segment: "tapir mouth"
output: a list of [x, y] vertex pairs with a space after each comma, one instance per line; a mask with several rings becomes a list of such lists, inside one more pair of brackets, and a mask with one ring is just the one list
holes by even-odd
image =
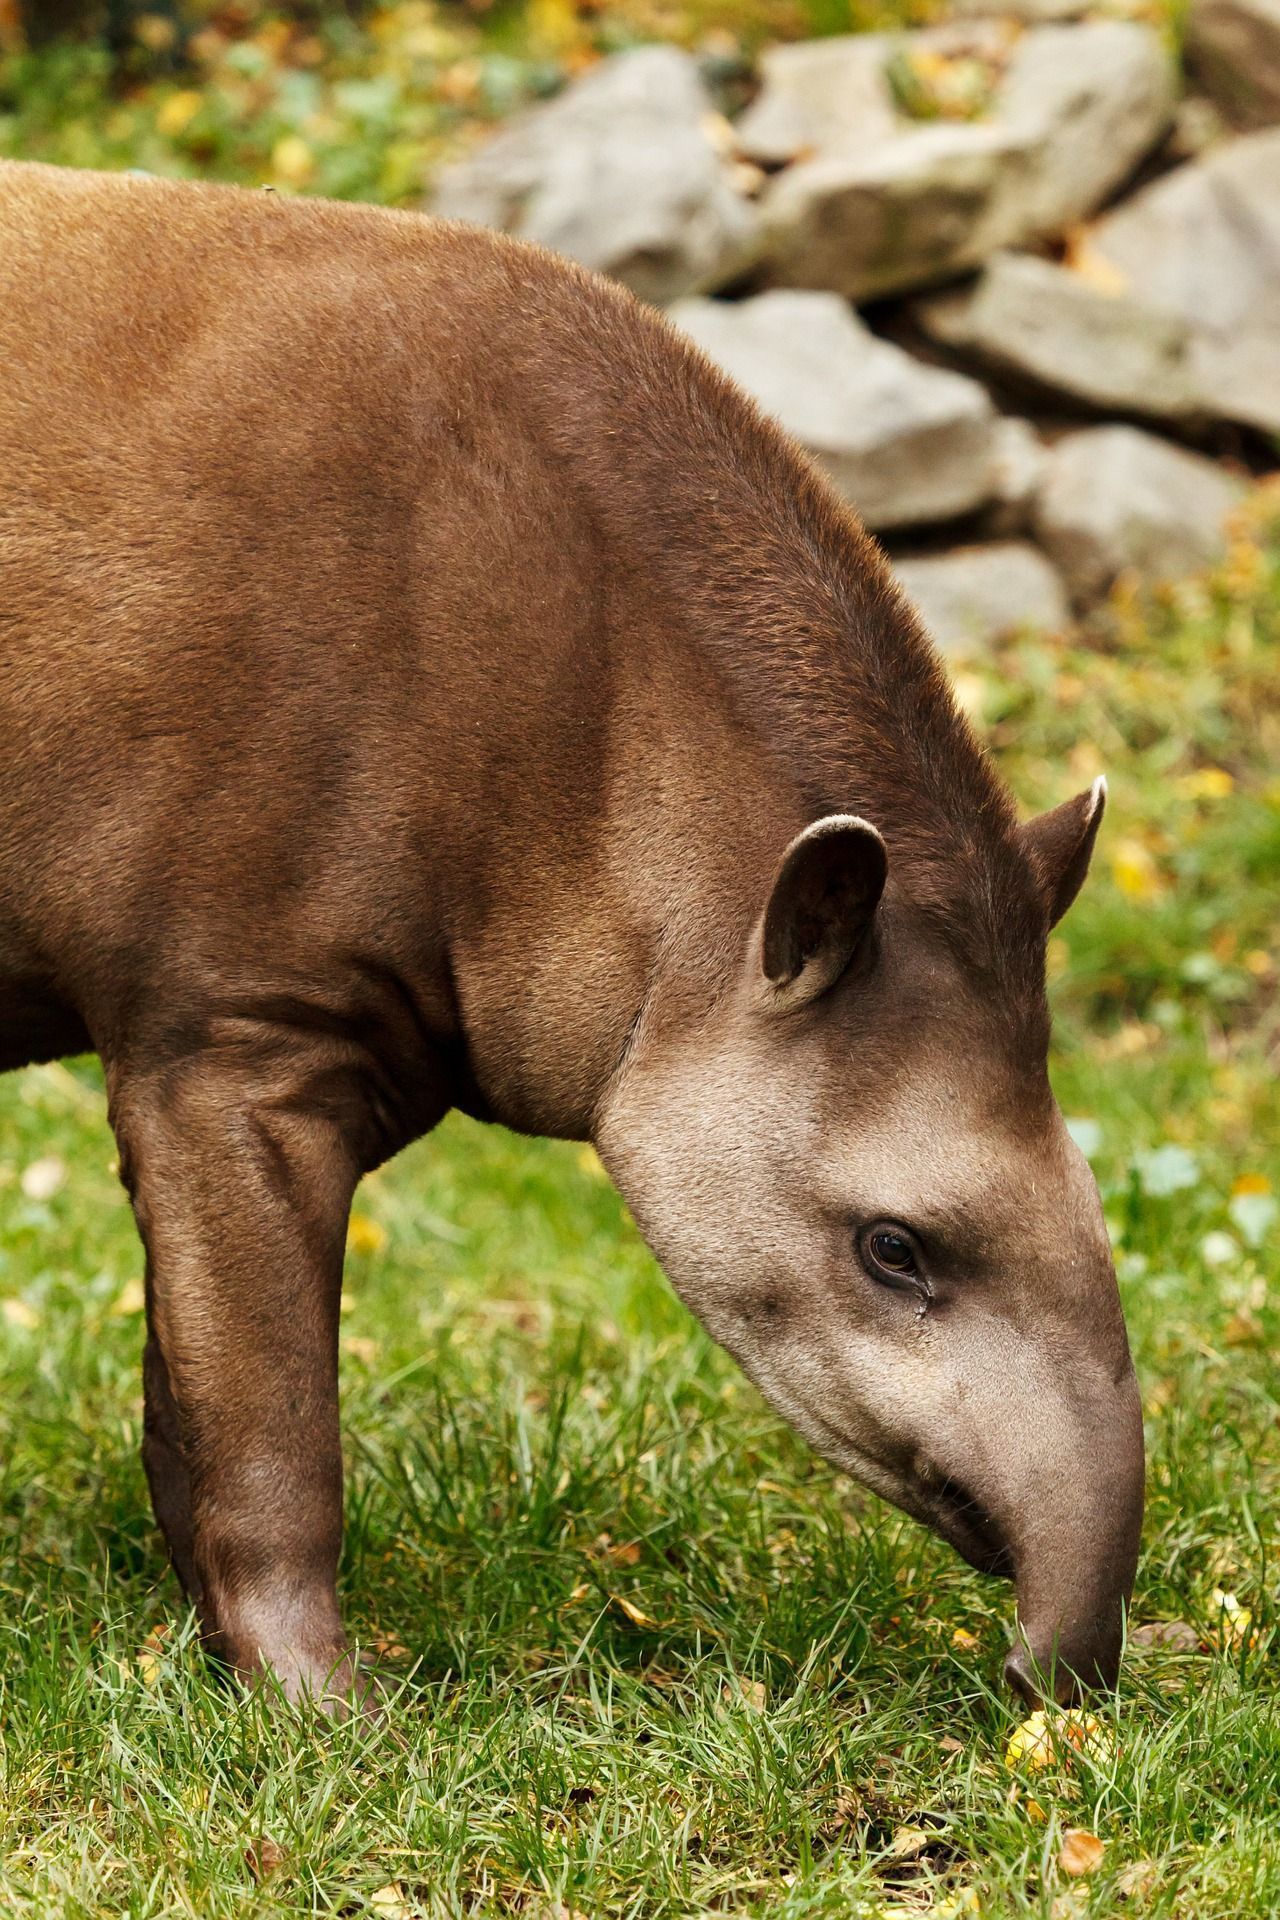
[[980, 1571], [993, 1576], [1012, 1579], [1015, 1571], [1012, 1555], [995, 1522], [979, 1500], [964, 1485], [950, 1477], [945, 1477], [930, 1489], [933, 1508], [933, 1523], [939, 1533], [972, 1565]]

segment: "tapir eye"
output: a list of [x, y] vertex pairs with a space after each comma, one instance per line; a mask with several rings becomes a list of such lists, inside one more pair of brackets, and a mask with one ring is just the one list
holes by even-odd
[[861, 1251], [864, 1264], [872, 1278], [887, 1286], [915, 1291], [926, 1291], [927, 1285], [920, 1271], [916, 1250], [912, 1242], [902, 1230], [890, 1224], [878, 1224], [866, 1229], [861, 1237]]

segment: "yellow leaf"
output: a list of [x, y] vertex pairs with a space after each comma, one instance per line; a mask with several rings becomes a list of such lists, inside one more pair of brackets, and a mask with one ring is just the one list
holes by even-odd
[[3, 1305], [4, 1317], [10, 1325], [30, 1331], [34, 1330], [40, 1325], [40, 1316], [37, 1310], [20, 1298], [15, 1297], [4, 1300]]
[[1037, 1824], [1044, 1825], [1047, 1821], [1047, 1815], [1045, 1810], [1037, 1800], [1032, 1797], [1028, 1797], [1025, 1807], [1028, 1818]]
[[579, 1582], [570, 1593], [564, 1604], [568, 1605], [575, 1604], [586, 1598], [592, 1591], [591, 1583]]
[[1115, 844], [1111, 856], [1112, 871], [1117, 887], [1129, 898], [1144, 901], [1156, 899], [1165, 889], [1162, 876], [1150, 849], [1140, 840], [1127, 836]]
[[350, 1251], [361, 1254], [376, 1254], [381, 1252], [387, 1244], [387, 1233], [382, 1224], [369, 1216], [352, 1212], [348, 1223], [347, 1246]]
[[974, 1888], [962, 1887], [942, 1896], [939, 1901], [926, 1910], [933, 1920], [968, 1920], [968, 1916], [979, 1916], [981, 1911], [978, 1895]]
[[979, 1647], [980, 1643], [979, 1636], [969, 1630], [958, 1626], [951, 1635], [951, 1645], [959, 1651], [971, 1651]]
[[202, 104], [202, 95], [194, 90], [183, 90], [171, 94], [163, 103], [156, 117], [157, 130], [163, 135], [174, 139], [183, 133], [199, 111]]
[[1037, 1710], [1019, 1725], [1010, 1736], [1005, 1751], [1005, 1765], [1011, 1769], [1021, 1763], [1038, 1770], [1050, 1766], [1057, 1754], [1047, 1715], [1043, 1710]]
[[1271, 1193], [1271, 1180], [1264, 1174], [1255, 1172], [1241, 1175], [1232, 1183], [1231, 1192], [1233, 1197], [1246, 1194], [1265, 1195]]
[[736, 1685], [736, 1691], [746, 1705], [753, 1711], [764, 1712], [767, 1702], [767, 1689], [763, 1682], [739, 1676]]
[[311, 179], [315, 170], [315, 159], [310, 147], [298, 134], [288, 134], [276, 141], [271, 153], [271, 166], [275, 178], [283, 184], [296, 188], [304, 187]]
[[405, 1897], [399, 1882], [392, 1882], [373, 1892], [369, 1897], [369, 1905], [376, 1913], [393, 1916], [393, 1920], [412, 1920], [412, 1909]]
[[896, 1860], [904, 1861], [916, 1858], [926, 1850], [936, 1836], [917, 1826], [906, 1825], [897, 1829], [892, 1836], [887, 1851], [890, 1857]]
[[1192, 772], [1182, 777], [1178, 783], [1181, 792], [1190, 798], [1217, 799], [1226, 798], [1233, 792], [1235, 783], [1232, 775], [1222, 768], [1207, 767]]
[[143, 1311], [145, 1304], [145, 1290], [143, 1281], [136, 1277], [127, 1281], [109, 1310], [113, 1316], [129, 1316]]
[[1057, 1761], [1068, 1761], [1071, 1749], [1084, 1752], [1096, 1759], [1107, 1758], [1114, 1749], [1113, 1737], [1094, 1716], [1084, 1714], [1075, 1708], [1050, 1714], [1043, 1710], [1035, 1711], [1015, 1729], [1006, 1746], [1005, 1763], [1010, 1769], [1022, 1763], [1033, 1770], [1042, 1770]]
[[1058, 1858], [1062, 1871], [1070, 1876], [1077, 1877], [1093, 1873], [1103, 1861], [1106, 1844], [1089, 1831], [1076, 1828], [1065, 1828]]
[[614, 1595], [613, 1602], [634, 1625], [641, 1626], [650, 1626], [654, 1624], [653, 1620], [625, 1596]]
[[169, 1628], [166, 1623], [161, 1623], [145, 1639], [136, 1657], [136, 1663], [142, 1683], [148, 1687], [155, 1687], [160, 1675], [160, 1657]]
[[1251, 1631], [1253, 1617], [1252, 1610], [1241, 1604], [1234, 1593], [1215, 1587], [1211, 1597], [1211, 1603], [1218, 1617], [1219, 1633], [1224, 1644], [1230, 1648], [1252, 1647], [1257, 1636]]

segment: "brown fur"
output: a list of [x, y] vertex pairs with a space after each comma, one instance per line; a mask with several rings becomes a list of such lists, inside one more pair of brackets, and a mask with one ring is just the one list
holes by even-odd
[[[986, 1091], [971, 1131], [1037, 1116], [1060, 1219], [1088, 1213], [1044, 1083], [1044, 931], [1082, 875], [1098, 813], [1073, 802], [1048, 830], [1022, 828], [873, 543], [794, 446], [659, 318], [618, 290], [526, 246], [384, 211], [9, 165], [0, 172], [0, 731], [12, 747], [0, 809], [0, 1067], [93, 1045], [103, 1057], [122, 1161], [149, 1256], [147, 1461], [160, 1520], [211, 1636], [240, 1667], [270, 1664], [297, 1690], [343, 1657], [332, 1583], [340, 1526], [335, 1323], [347, 1202], [358, 1175], [456, 1107], [533, 1131], [600, 1138], [643, 1222], [658, 1193], [651, 1238], [700, 1312], [689, 1182], [676, 1197], [666, 1169], [690, 1061], [705, 1059], [707, 1093], [687, 1114], [719, 1112], [727, 1167], [747, 1164], [714, 1046], [778, 1079], [784, 1109], [806, 1034], [867, 1071], [907, 1057], [925, 1033], [968, 1034]], [[888, 887], [872, 921], [848, 928], [848, 976], [821, 1006], [784, 1019], [738, 988], [784, 847], [830, 813], [865, 815], [888, 849]], [[1130, 1379], [1104, 1240], [1086, 1223], [1093, 1345], [1106, 1378]], [[1092, 1606], [1106, 1609], [1131, 1574], [1132, 1471], [1123, 1496]], [[788, 1173], [764, 1156], [758, 1219], [783, 1215]], [[868, 1093], [831, 1084], [827, 1130]], [[751, 1296], [748, 1217], [730, 1266]], [[828, 883], [800, 893], [820, 916]]]

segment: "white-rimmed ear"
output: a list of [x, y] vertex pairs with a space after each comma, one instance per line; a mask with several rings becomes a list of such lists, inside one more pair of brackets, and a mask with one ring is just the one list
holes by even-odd
[[1019, 832], [1030, 856], [1044, 897], [1051, 927], [1059, 921], [1075, 899], [1086, 877], [1106, 802], [1107, 788], [1105, 777], [1099, 776], [1088, 790], [1023, 824]]
[[813, 823], [794, 839], [784, 854], [764, 915], [758, 946], [767, 1004], [782, 1011], [807, 1003], [830, 989], [843, 974], [868, 931], [883, 891], [887, 873], [887, 852], [879, 832], [863, 818], [851, 815], [829, 815]]

